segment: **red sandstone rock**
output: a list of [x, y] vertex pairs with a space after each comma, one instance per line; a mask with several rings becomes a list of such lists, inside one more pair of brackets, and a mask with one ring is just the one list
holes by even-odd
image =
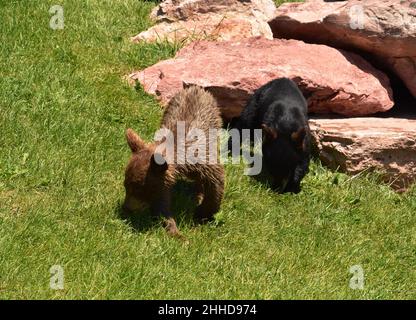
[[360, 56], [321, 45], [314, 45], [295, 40], [269, 40], [257, 37], [236, 42], [216, 42], [202, 41], [193, 43], [178, 52], [175, 58], [160, 62], [142, 71], [133, 73], [129, 76], [131, 80], [138, 80], [143, 86], [145, 91], [155, 95], [165, 104], [185, 84], [193, 84], [201, 86], [213, 93], [222, 109], [223, 116], [227, 119], [238, 116], [253, 91], [273, 79], [280, 77], [289, 77], [298, 84], [308, 101], [310, 112], [323, 113], [336, 113], [349, 116], [365, 115], [388, 110], [393, 106], [389, 81], [385, 74], [375, 69]]
[[279, 38], [303, 40], [309, 43], [325, 44], [338, 48], [370, 54], [374, 62], [384, 66], [397, 74], [403, 81], [416, 98], [416, 1], [406, 0], [354, 0], [338, 2], [324, 2], [320, 0], [311, 0], [305, 3], [285, 3], [278, 8], [276, 17], [269, 22], [275, 37]]
[[176, 41], [180, 42], [200, 39], [223, 40], [240, 39], [255, 36], [263, 36], [270, 39], [273, 38], [270, 28], [267, 21], [274, 17], [276, 8], [273, 0], [165, 0], [156, 7], [151, 13], [151, 17], [156, 23], [154, 26], [132, 38], [134, 42], [147, 41], [167, 40], [172, 42]]
[[375, 170], [381, 172], [385, 181], [391, 184], [394, 189], [403, 190], [416, 181], [416, 120], [392, 118], [345, 118], [343, 119], [322, 119], [310, 120], [313, 141], [323, 165], [351, 174], [357, 174], [363, 171]]

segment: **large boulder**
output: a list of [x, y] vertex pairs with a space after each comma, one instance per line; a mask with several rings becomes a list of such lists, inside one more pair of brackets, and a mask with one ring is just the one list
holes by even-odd
[[404, 190], [416, 181], [416, 120], [393, 118], [373, 118], [318, 119], [310, 120], [310, 124], [313, 138], [313, 143], [323, 164], [333, 169], [352, 174], [357, 174], [364, 171], [377, 171], [381, 173], [384, 180], [392, 185], [396, 190]]
[[295, 40], [270, 40], [257, 37], [238, 41], [229, 41], [219, 42], [201, 41], [193, 43], [179, 51], [175, 58], [163, 61], [141, 71], [130, 74], [129, 78], [140, 82], [146, 92], [156, 95], [164, 105], [185, 85], [199, 85], [210, 91], [216, 98], [222, 110], [223, 118], [228, 119], [238, 116], [249, 98], [256, 89], [273, 79], [281, 77], [287, 77], [295, 81], [300, 87], [308, 102], [310, 112], [323, 113], [336, 113], [348, 116], [366, 115], [388, 110], [393, 106], [392, 93], [388, 79], [385, 74], [377, 70], [358, 55], [326, 46], [309, 44]]
[[272, 39], [272, 33], [267, 21], [274, 17], [276, 8], [273, 0], [167, 0], [161, 3], [151, 12], [151, 18], [157, 23], [148, 30], [144, 31], [132, 38], [134, 42], [147, 41], [151, 42], [161, 40], [165, 40], [173, 42], [188, 42], [199, 39], [222, 40], [241, 39], [246, 37], [261, 36]]
[[311, 43], [326, 44], [338, 48], [351, 50], [368, 55], [373, 62], [397, 74], [416, 98], [416, 1], [406, 0], [355, 0], [336, 2], [325, 2], [321, 0], [311, 0], [304, 3], [285, 3], [278, 8], [276, 17], [269, 22], [275, 38], [296, 39]]

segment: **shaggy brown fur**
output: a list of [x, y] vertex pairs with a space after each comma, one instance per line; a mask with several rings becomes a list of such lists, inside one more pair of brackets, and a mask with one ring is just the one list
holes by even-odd
[[[179, 235], [175, 221], [170, 210], [171, 190], [178, 178], [186, 178], [196, 182], [200, 202], [195, 213], [196, 221], [203, 222], [210, 219], [219, 210], [223, 195], [224, 187], [224, 171], [216, 156], [215, 163], [192, 164], [188, 163], [179, 164], [176, 158], [177, 144], [177, 123], [183, 121], [185, 125], [185, 134], [187, 134], [194, 128], [201, 129], [210, 140], [205, 141], [207, 148], [209, 144], [214, 142], [216, 147], [217, 137], [209, 137], [209, 129], [219, 129], [223, 126], [220, 113], [215, 100], [211, 94], [196, 86], [192, 86], [176, 94], [169, 103], [164, 113], [162, 121], [161, 128], [169, 129], [174, 135], [175, 161], [171, 163], [158, 164], [154, 158], [167, 155], [158, 154], [154, 151], [163, 141], [159, 142], [145, 143], [132, 129], [128, 129], [126, 133], [127, 142], [131, 149], [132, 155], [125, 172], [125, 182], [126, 196], [123, 208], [129, 212], [142, 208], [146, 205], [149, 205], [153, 213], [164, 216], [167, 231], [171, 234]], [[185, 149], [191, 148], [189, 141], [185, 145]]]

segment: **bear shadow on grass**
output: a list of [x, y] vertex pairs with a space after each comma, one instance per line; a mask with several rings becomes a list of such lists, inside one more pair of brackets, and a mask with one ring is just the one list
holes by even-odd
[[[253, 146], [250, 146], [249, 152], [249, 156], [252, 158], [255, 156], [262, 161], [260, 173], [253, 175], [249, 175], [249, 178], [254, 180], [258, 183], [259, 183], [265, 187], [270, 189], [275, 192], [280, 191], [273, 188], [273, 178], [271, 174], [267, 169], [263, 161], [263, 158], [261, 154], [260, 155], [258, 151], [253, 150]], [[229, 159], [227, 159], [231, 162], [232, 160], [233, 154], [230, 148], [230, 145], [228, 145], [228, 151]], [[253, 164], [246, 164], [248, 163], [244, 164], [245, 168], [244, 170], [247, 170], [248, 168], [253, 166]], [[243, 157], [241, 148], [237, 154], [239, 157]]]
[[255, 181], [261, 184], [267, 188], [269, 188], [273, 191], [277, 191], [272, 188], [273, 184], [273, 179], [271, 175], [268, 171], [268, 170], [264, 168], [260, 173], [256, 175], [251, 176], [249, 177], [255, 180]]
[[[270, 188], [269, 189], [277, 194], [282, 194], [282, 191], [280, 187], [277, 188], [273, 187], [274, 183], [272, 174], [268, 171], [263, 162], [262, 164], [262, 168], [259, 174], [248, 176], [252, 179], [259, 183], [266, 188]], [[311, 160], [318, 161], [319, 161], [319, 157], [317, 151], [311, 146], [312, 147]], [[252, 150], [251, 152], [251, 156], [253, 156]], [[248, 167], [246, 164], [246, 168]]]
[[[172, 199], [172, 213], [174, 218], [178, 225], [184, 224], [191, 225], [195, 225], [193, 218], [197, 204], [195, 199], [196, 195], [195, 185], [192, 182], [179, 180], [173, 188]], [[117, 216], [131, 226], [137, 232], [145, 232], [155, 228], [162, 228], [162, 216], [156, 216], [151, 213], [149, 209], [132, 213], [127, 215], [123, 211], [121, 202], [119, 201], [116, 206], [114, 211]]]

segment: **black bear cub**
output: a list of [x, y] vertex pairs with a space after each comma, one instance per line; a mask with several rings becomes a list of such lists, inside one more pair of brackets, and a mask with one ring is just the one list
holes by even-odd
[[[263, 143], [262, 147], [263, 159], [263, 164], [273, 177], [273, 188], [279, 192], [291, 192], [296, 193], [300, 192], [300, 182], [307, 173], [310, 160], [310, 132], [307, 113], [307, 103], [298, 87], [292, 80], [285, 78], [280, 78], [271, 81], [258, 89], [251, 98], [239, 118], [235, 119], [231, 124], [241, 132], [242, 129], [263, 129]], [[251, 142], [253, 142], [253, 131], [250, 135]]]

